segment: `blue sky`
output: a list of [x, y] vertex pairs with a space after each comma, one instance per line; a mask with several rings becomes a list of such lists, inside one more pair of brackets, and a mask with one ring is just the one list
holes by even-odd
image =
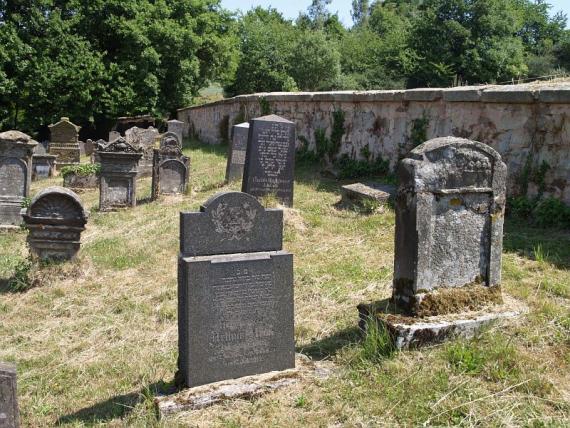
[[[222, 0], [223, 6], [231, 10], [240, 9], [245, 12], [254, 6], [260, 5], [264, 7], [271, 6], [283, 13], [288, 18], [296, 18], [300, 11], [305, 11], [312, 0]], [[350, 13], [352, 0], [333, 0], [329, 8], [332, 12], [338, 12], [342, 22], [348, 27], [352, 24]], [[551, 11], [563, 10], [570, 18], [570, 0], [550, 0], [549, 2], [553, 7]]]

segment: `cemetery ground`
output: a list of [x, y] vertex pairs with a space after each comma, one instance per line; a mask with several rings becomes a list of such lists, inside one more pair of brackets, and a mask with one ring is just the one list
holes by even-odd
[[[337, 208], [342, 182], [321, 178], [313, 165], [297, 165], [294, 209], [285, 211], [284, 248], [294, 254], [295, 290], [295, 335], [297, 351], [315, 359], [330, 359], [336, 368], [327, 379], [308, 379], [253, 401], [236, 400], [158, 421], [153, 403], [154, 395], [171, 389], [177, 358], [177, 258], [179, 247], [179, 211], [197, 210], [211, 195], [223, 190], [239, 190], [239, 184], [223, 185], [226, 148], [191, 144], [183, 151], [192, 159], [189, 195], [166, 197], [150, 202], [150, 177], [139, 180], [138, 207], [113, 213], [98, 213], [98, 191], [87, 191], [79, 195], [91, 213], [78, 261], [28, 270], [24, 232], [0, 233], [0, 360], [17, 363], [20, 411], [23, 426], [48, 426], [58, 424], [73, 426], [109, 425], [114, 426], [393, 426], [398, 425], [563, 426], [570, 418], [570, 231], [538, 229], [514, 220], [506, 221], [503, 264], [503, 291], [528, 304], [530, 313], [509, 324], [492, 326], [475, 338], [415, 351], [393, 352], [380, 331], [363, 338], [358, 334], [356, 305], [390, 297], [393, 266], [394, 214], [390, 207], [372, 212]], [[60, 185], [61, 177], [33, 183], [32, 194], [49, 185]], [[36, 285], [27, 291], [14, 292], [9, 286]]]

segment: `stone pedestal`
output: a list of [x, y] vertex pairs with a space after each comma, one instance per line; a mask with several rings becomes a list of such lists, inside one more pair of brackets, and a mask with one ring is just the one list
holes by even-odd
[[17, 375], [15, 366], [0, 362], [0, 428], [19, 428], [19, 417], [17, 393]]
[[101, 165], [100, 180], [100, 211], [107, 211], [119, 208], [136, 207], [136, 181], [138, 162], [143, 157], [142, 148], [135, 147], [127, 143], [123, 137], [122, 137], [110, 143], [106, 144], [99, 144], [97, 148], [97, 154], [100, 160]]
[[168, 132], [161, 137], [160, 148], [154, 150], [152, 185], [152, 191], [153, 199], [157, 199], [160, 194], [182, 194], [186, 192], [189, 177], [190, 165], [190, 159], [182, 154], [182, 147], [177, 135], [170, 132]]
[[75, 257], [80, 247], [80, 237], [87, 221], [88, 214], [84, 209], [78, 196], [70, 190], [60, 187], [48, 187], [37, 194], [33, 199], [24, 216], [24, 220], [29, 233], [27, 240], [32, 256], [45, 260], [69, 260]]
[[7, 131], [0, 134], [0, 228], [18, 228], [22, 222], [21, 211], [22, 202], [29, 196], [30, 185], [32, 176], [32, 154], [34, 149], [37, 144], [31, 137], [18, 131]]
[[213, 196], [197, 213], [181, 213], [181, 247], [178, 276], [179, 322], [179, 371], [177, 378], [179, 383], [191, 387], [222, 380], [285, 369], [294, 368], [293, 255], [282, 250], [283, 214], [281, 210], [265, 210], [254, 197], [240, 192], [229, 192]]

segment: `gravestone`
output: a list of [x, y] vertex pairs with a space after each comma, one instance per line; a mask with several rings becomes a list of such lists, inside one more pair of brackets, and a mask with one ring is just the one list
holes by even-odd
[[168, 132], [171, 132], [177, 135], [180, 142], [182, 143], [183, 139], [183, 134], [185, 122], [177, 120], [173, 119], [174, 120], [169, 120], [167, 123], [168, 128]]
[[48, 154], [46, 149], [44, 145], [39, 142], [34, 149], [32, 159], [32, 180], [46, 179], [46, 178], [52, 177], [55, 169], [55, 163], [57, 156]]
[[48, 126], [50, 131], [49, 154], [57, 156], [56, 163], [56, 168], [59, 169], [63, 166], [80, 163], [80, 150], [78, 138], [80, 127], [70, 122], [68, 117], [62, 117], [60, 121], [54, 124]]
[[295, 123], [275, 115], [269, 115], [251, 120], [250, 125], [242, 185], [242, 191], [258, 197], [273, 194], [286, 206], [293, 206], [294, 169], [295, 151]]
[[110, 142], [115, 140], [121, 137], [121, 133], [117, 131], [110, 131], [108, 137], [108, 141]]
[[387, 318], [373, 305], [359, 305], [361, 325], [371, 316], [376, 317], [387, 326], [398, 348], [436, 343], [455, 336], [470, 337], [481, 326], [498, 318], [515, 316], [521, 312], [510, 310], [501, 293], [501, 263], [503, 223], [506, 193], [506, 167], [498, 153], [485, 144], [455, 137], [444, 137], [427, 141], [413, 150], [400, 162], [398, 171], [399, 185], [395, 204], [396, 218], [394, 273], [392, 301], [398, 317]]
[[138, 163], [143, 156], [141, 147], [136, 147], [126, 142], [125, 138], [121, 137], [108, 144], [98, 143], [96, 152], [101, 164], [100, 179], [100, 211], [108, 211], [117, 208], [133, 207], [136, 206], [136, 179]]
[[19, 416], [17, 394], [17, 377], [16, 368], [12, 365], [0, 362], [0, 428], [17, 428], [19, 425]]
[[347, 185], [342, 185], [341, 190], [342, 198], [341, 203], [348, 205], [352, 204], [361, 205], [368, 203], [382, 204], [386, 204], [389, 200], [393, 198], [396, 192], [396, 186], [392, 185], [372, 182], [366, 182], [364, 183], [355, 183]]
[[228, 155], [226, 171], [226, 182], [228, 183], [233, 181], [242, 180], [246, 154], [249, 129], [249, 122], [245, 122], [232, 126], [232, 138], [228, 150]]
[[160, 148], [154, 150], [153, 170], [152, 181], [152, 189], [153, 199], [157, 199], [160, 194], [182, 194], [186, 192], [189, 174], [189, 158], [182, 154], [182, 147], [177, 135], [168, 131], [161, 137]]
[[30, 185], [32, 172], [32, 157], [33, 151], [37, 143], [29, 136], [18, 131], [7, 131], [0, 134], [0, 228], [12, 228], [19, 227], [22, 221], [21, 212], [22, 201], [29, 196]]
[[179, 319], [179, 382], [191, 387], [217, 381], [290, 368], [294, 367], [293, 270], [293, 255], [282, 250], [283, 211], [275, 209], [265, 209], [253, 196], [239, 192], [226, 192], [212, 197], [201, 208], [200, 212], [181, 213], [180, 249], [178, 277]]
[[81, 233], [85, 228], [88, 216], [78, 196], [70, 190], [60, 187], [48, 187], [37, 194], [32, 200], [23, 217], [29, 233], [27, 240], [32, 256], [45, 260], [69, 260], [75, 257], [79, 250]]
[[125, 132], [125, 139], [127, 143], [133, 146], [142, 148], [143, 155], [139, 163], [138, 172], [138, 176], [147, 176], [152, 174], [152, 170], [154, 150], [156, 141], [160, 134], [153, 126], [146, 129], [136, 127], [136, 126], [129, 129]]
[[91, 157], [94, 151], [94, 144], [92, 140], [91, 139], [87, 139], [87, 140], [84, 144], [84, 151], [86, 156], [90, 156]]

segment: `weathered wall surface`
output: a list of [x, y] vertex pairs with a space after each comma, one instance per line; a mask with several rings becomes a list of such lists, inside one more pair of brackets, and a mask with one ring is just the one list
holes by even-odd
[[[399, 159], [424, 139], [445, 136], [464, 137], [485, 143], [499, 151], [508, 167], [508, 186], [510, 194], [521, 194], [528, 186], [527, 195], [536, 195], [541, 180], [545, 187], [545, 193], [555, 196], [570, 204], [570, 83], [556, 84], [466, 87], [443, 89], [424, 89], [389, 91], [299, 93], [266, 93], [240, 96], [200, 106], [178, 110], [178, 119], [186, 123], [185, 135], [192, 134], [204, 142], [216, 144], [228, 139], [232, 125], [268, 113], [275, 113], [295, 122], [297, 127], [298, 146], [308, 140], [310, 149], [315, 148], [315, 130], [323, 129], [329, 137], [334, 125], [333, 112], [341, 110], [344, 114], [344, 130], [340, 151], [362, 159], [365, 146], [373, 156], [389, 160], [392, 169]], [[538, 171], [544, 161], [550, 166], [542, 180]]]

